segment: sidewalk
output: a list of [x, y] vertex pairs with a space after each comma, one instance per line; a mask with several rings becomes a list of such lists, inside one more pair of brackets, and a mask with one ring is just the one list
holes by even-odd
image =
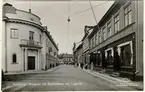
[[53, 71], [59, 67], [60, 66], [55, 66], [57, 67], [51, 68], [49, 69], [45, 71], [46, 70], [31, 70], [23, 72], [14, 72], [4, 73], [4, 75], [12, 75], [25, 74], [33, 74], [42, 73], [49, 72]]
[[108, 74], [104, 73], [101, 73], [96, 71], [92, 71], [88, 69], [83, 69], [84, 71], [96, 77], [98, 77], [102, 79], [112, 83], [116, 85], [124, 84], [121, 86], [128, 85], [129, 87], [133, 87], [138, 90], [143, 90], [143, 82], [133, 81], [131, 81], [131, 80], [127, 78], [117, 77], [113, 77]]
[[[59, 66], [56, 66], [56, 67], [48, 69], [49, 70], [43, 71], [44, 70], [40, 71], [30, 71], [24, 72], [12, 73], [8, 73], [4, 74], [5, 78], [4, 82], [3, 80], [2, 82], [2, 86], [1, 86], [3, 90], [8, 89], [14, 86], [13, 85], [13, 84], [15, 81], [20, 79], [21, 81], [22, 77], [29, 76], [29, 74], [35, 74], [44, 73], [48, 72], [46, 73], [51, 72], [59, 68]], [[18, 88], [19, 88], [19, 87], [18, 86]]]

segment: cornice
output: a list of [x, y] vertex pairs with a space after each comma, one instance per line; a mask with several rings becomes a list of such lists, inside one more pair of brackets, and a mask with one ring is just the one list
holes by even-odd
[[24, 20], [18, 19], [14, 19], [10, 18], [5, 21], [8, 22], [19, 23], [28, 25], [33, 26], [38, 28], [42, 31], [43, 31], [43, 27], [40, 25], [36, 23]]

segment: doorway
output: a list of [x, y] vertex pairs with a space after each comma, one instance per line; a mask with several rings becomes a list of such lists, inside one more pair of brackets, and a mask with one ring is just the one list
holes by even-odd
[[28, 56], [28, 70], [35, 70], [35, 56]]

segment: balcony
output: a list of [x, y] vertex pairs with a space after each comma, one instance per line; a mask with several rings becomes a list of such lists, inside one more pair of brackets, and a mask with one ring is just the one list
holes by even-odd
[[21, 39], [20, 47], [29, 47], [41, 49], [42, 48], [41, 43], [36, 41], [32, 40]]

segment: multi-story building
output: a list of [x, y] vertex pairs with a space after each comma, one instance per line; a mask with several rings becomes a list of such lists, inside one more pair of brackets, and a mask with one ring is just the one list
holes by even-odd
[[43, 26], [44, 30], [44, 31], [42, 35], [43, 43], [42, 53], [43, 51], [42, 55], [43, 54], [42, 56], [45, 62], [44, 61], [44, 66], [42, 66], [46, 69], [53, 67], [57, 65], [58, 65], [58, 57], [57, 59], [58, 52], [58, 48], [53, 39], [52, 40], [52, 36], [51, 36], [49, 31], [47, 30], [47, 26]]
[[93, 31], [89, 36], [90, 48], [89, 47], [90, 55], [90, 60], [94, 62], [95, 65], [101, 66], [105, 68], [110, 69], [117, 71], [119, 71], [120, 75], [123, 76], [129, 77], [134, 80], [142, 80], [143, 78], [143, 0], [131, 0], [133, 1], [127, 0], [116, 0], [96, 26]]
[[88, 37], [93, 30], [94, 27], [92, 26], [85, 26], [84, 31], [84, 37], [82, 39], [82, 43], [83, 47], [82, 45], [83, 51], [83, 62], [85, 67], [87, 68], [91, 67], [89, 66], [91, 62], [90, 61], [89, 47], [89, 41]]
[[85, 63], [83, 61], [83, 47], [82, 42], [77, 43], [78, 46], [76, 46], [76, 43], [74, 43], [73, 52], [75, 63], [79, 64], [79, 67], [81, 63]]
[[[46, 52], [43, 51], [47, 48], [45, 48], [44, 41], [45, 39], [49, 39], [49, 42], [45, 42], [52, 45], [49, 45], [52, 49], [51, 57], [57, 55], [58, 51], [58, 48], [53, 40], [49, 37], [51, 35], [47, 35], [47, 31], [43, 27], [38, 16], [30, 12], [32, 11], [30, 9], [29, 12], [17, 9], [11, 5], [7, 3], [3, 5], [3, 18], [2, 25], [3, 23], [2, 30], [2, 70], [5, 72], [22, 72], [30, 70], [38, 70], [45, 69], [46, 65], [46, 58], [42, 56], [46, 55]], [[43, 36], [46, 35], [46, 37]]]

